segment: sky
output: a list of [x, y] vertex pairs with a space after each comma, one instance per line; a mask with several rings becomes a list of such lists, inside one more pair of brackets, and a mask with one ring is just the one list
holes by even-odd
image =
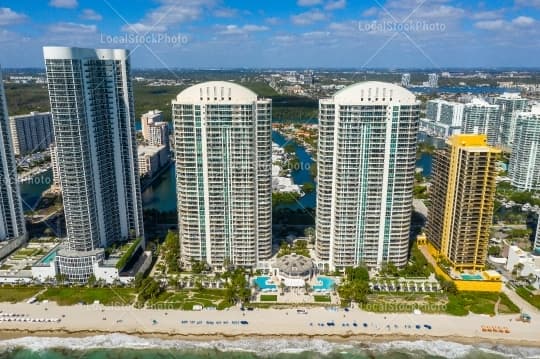
[[0, 65], [4, 67], [43, 67], [42, 46], [68, 46], [131, 49], [132, 68], [322, 68], [425, 68], [442, 69], [450, 67], [540, 67], [540, 0], [488, 0], [484, 1], [420, 0], [219, 0], [1, 0], [0, 5]]

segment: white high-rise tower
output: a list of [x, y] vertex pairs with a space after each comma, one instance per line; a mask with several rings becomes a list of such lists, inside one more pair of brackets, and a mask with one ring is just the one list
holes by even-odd
[[317, 220], [316, 224], [318, 261], [331, 269], [337, 269], [364, 264], [370, 267], [379, 267], [386, 262], [391, 262], [400, 267], [407, 263], [412, 205], [412, 192], [414, 180], [419, 119], [419, 104], [413, 94], [402, 87], [382, 82], [362, 82], [348, 87], [336, 93], [332, 98], [320, 100], [319, 127]]
[[516, 187], [520, 190], [528, 191], [535, 190], [540, 190], [540, 106], [533, 106], [530, 112], [520, 112], [516, 113], [515, 126], [515, 134], [512, 147], [512, 151], [509, 162], [509, 175], [512, 185]]
[[59, 272], [72, 281], [83, 281], [93, 274], [93, 265], [104, 258], [104, 248], [116, 242], [143, 236], [142, 204], [138, 169], [133, 98], [130, 71], [129, 53], [125, 50], [72, 48], [66, 47], [44, 47], [44, 54], [56, 145], [59, 175], [62, 189], [68, 237], [66, 245], [56, 254]]
[[206, 82], [188, 88], [180, 93], [172, 103], [175, 139], [175, 150], [179, 228], [182, 261], [188, 266], [192, 260], [203, 261], [215, 268], [221, 268], [226, 262], [236, 266], [253, 267], [271, 256], [271, 214], [272, 210], [271, 191], [271, 99], [259, 99], [254, 92], [237, 84], [226, 82]]
[[0, 71], [0, 241], [25, 238], [26, 234], [25, 223], [22, 207], [13, 145], [10, 130], [6, 99], [5, 97], [2, 77]]

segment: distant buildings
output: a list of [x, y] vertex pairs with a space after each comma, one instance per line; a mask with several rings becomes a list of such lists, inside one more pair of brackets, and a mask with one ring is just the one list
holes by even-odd
[[25, 219], [24, 219], [16, 166], [13, 147], [9, 125], [7, 106], [4, 90], [2, 76], [0, 71], [0, 242], [15, 239], [18, 244], [26, 237]]
[[403, 73], [401, 79], [401, 86], [406, 87], [406, 88], [410, 86], [411, 82], [410, 84], [411, 77], [410, 73]]
[[438, 75], [435, 73], [431, 73], [429, 74], [428, 75], [428, 86], [431, 88], [438, 88]]
[[463, 118], [464, 104], [438, 99], [433, 100], [429, 100], [426, 105], [426, 119], [421, 119], [421, 125], [422, 129], [438, 137], [446, 138], [454, 134], [459, 134], [461, 130]]
[[492, 224], [497, 170], [497, 161], [500, 151], [488, 145], [486, 135], [461, 134], [450, 137], [446, 149], [438, 151], [434, 160], [432, 173], [431, 200], [426, 230], [426, 235], [428, 240], [440, 256], [447, 260], [453, 269], [457, 271], [483, 269], [486, 261], [491, 224]]
[[509, 150], [511, 150], [514, 139], [516, 127], [516, 113], [527, 110], [528, 100], [523, 98], [517, 93], [505, 93], [497, 98], [496, 96], [494, 103], [500, 106], [500, 114], [501, 118], [500, 127], [500, 144]]
[[512, 146], [512, 151], [509, 163], [509, 176], [513, 185], [520, 190], [528, 191], [533, 190], [540, 190], [540, 106], [533, 106], [530, 112], [519, 112], [515, 114], [515, 134]]
[[237, 84], [217, 81], [198, 84], [182, 91], [172, 103], [173, 111], [179, 227], [182, 261], [189, 266], [192, 261], [203, 261], [215, 268], [221, 269], [227, 264], [253, 268], [271, 256], [272, 239], [271, 158], [271, 100], [259, 99], [255, 93]]
[[500, 110], [498, 105], [492, 105], [481, 99], [475, 98], [470, 103], [465, 104], [463, 114], [462, 133], [469, 134], [486, 134], [488, 143], [491, 146], [500, 146]]
[[145, 176], [152, 177], [156, 175], [169, 161], [169, 151], [166, 146], [138, 146], [138, 156], [139, 172], [140, 176]]
[[320, 100], [318, 158], [318, 183], [316, 229], [318, 265], [334, 269], [338, 269], [365, 264], [373, 268], [380, 268], [383, 263], [391, 262], [398, 266], [405, 266], [408, 258], [412, 197], [416, 157], [419, 109], [419, 104], [413, 94], [402, 87], [382, 82], [361, 82], [339, 91], [331, 98]]
[[52, 125], [52, 121], [50, 112], [41, 113], [35, 112], [31, 112], [29, 115], [10, 116], [10, 123], [15, 152], [16, 155], [23, 155], [34, 152], [47, 150], [50, 145], [54, 142], [54, 135]]
[[143, 236], [143, 224], [140, 186], [138, 173], [132, 87], [131, 88], [129, 53], [125, 50], [72, 48], [66, 47], [44, 47], [44, 54], [53, 123], [56, 139], [58, 166], [63, 195], [63, 199], [67, 230], [67, 241], [57, 253], [55, 260], [59, 273], [71, 281], [84, 282], [102, 266], [105, 255], [104, 248], [120, 241]]
[[152, 110], [142, 115], [141, 120], [142, 130], [143, 136], [147, 144], [151, 146], [165, 146], [169, 149], [169, 130], [168, 123], [163, 121], [163, 115], [162, 111], [156, 110]]

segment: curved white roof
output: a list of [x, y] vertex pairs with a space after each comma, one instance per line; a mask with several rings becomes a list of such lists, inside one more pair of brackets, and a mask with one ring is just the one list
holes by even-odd
[[372, 105], [396, 103], [409, 104], [416, 104], [416, 98], [414, 94], [408, 90], [400, 86], [389, 83], [376, 81], [366, 81], [351, 85], [335, 93], [332, 98], [335, 103], [344, 104], [368, 104]]
[[232, 82], [220, 81], [210, 81], [191, 86], [179, 93], [176, 98], [176, 103], [213, 103], [217, 102], [222, 103], [252, 103], [257, 100], [258, 97], [256, 93], [245, 87]]
[[43, 47], [44, 59], [89, 59], [112, 60], [126, 60], [129, 56], [129, 50], [123, 49], [95, 49], [87, 48], [69, 47], [51, 46]]

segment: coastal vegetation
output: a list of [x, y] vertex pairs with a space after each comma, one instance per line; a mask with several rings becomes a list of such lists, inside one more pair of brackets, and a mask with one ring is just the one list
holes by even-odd
[[11, 286], [4, 286], [0, 288], [0, 303], [4, 302], [8, 302], [13, 303], [20, 302], [30, 298], [36, 295], [39, 291], [44, 288], [35, 287]]
[[287, 205], [297, 203], [295, 202], [299, 200], [300, 194], [296, 192], [273, 192], [272, 195], [272, 206], [275, 207], [281, 205]]
[[81, 303], [86, 304], [92, 304], [96, 301], [104, 305], [115, 305], [120, 306], [127, 305], [131, 305], [135, 302], [136, 296], [136, 291], [132, 288], [114, 288], [110, 287], [104, 288], [88, 288], [66, 287], [58, 287], [54, 288], [49, 288], [37, 296], [38, 301], [48, 300], [56, 302], [58, 305], [67, 306]]
[[345, 278], [343, 284], [338, 287], [338, 292], [340, 296], [342, 305], [348, 306], [353, 302], [359, 304], [363, 304], [367, 303], [369, 292], [370, 294], [369, 281], [369, 273], [366, 267], [362, 266], [353, 268], [351, 267], [345, 269]]
[[295, 253], [309, 258], [310, 256], [308, 248], [308, 244], [307, 241], [303, 240], [297, 240], [292, 244], [290, 244], [284, 241], [281, 245], [277, 256], [280, 257], [290, 254]]
[[540, 309], [540, 294], [535, 294], [530, 290], [525, 287], [519, 287], [517, 288], [516, 289], [516, 293], [521, 297], [532, 305], [539, 309]]

